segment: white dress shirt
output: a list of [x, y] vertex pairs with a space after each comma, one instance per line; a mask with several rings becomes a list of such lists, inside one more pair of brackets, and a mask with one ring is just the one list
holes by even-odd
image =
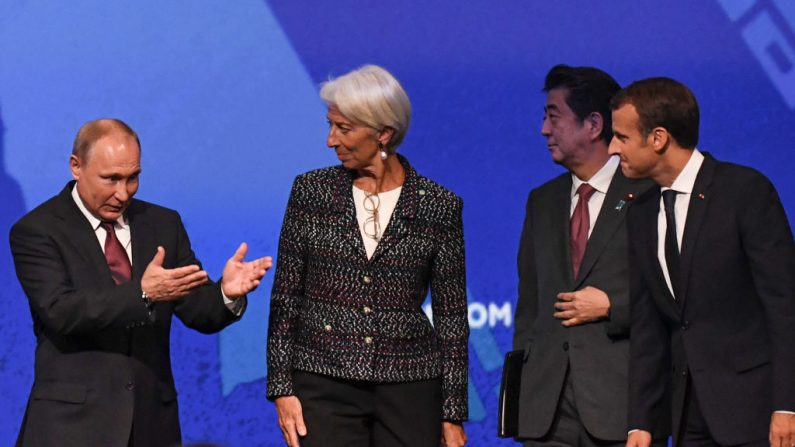
[[589, 231], [588, 236], [590, 237], [596, 223], [597, 218], [614, 175], [618, 167], [619, 161], [618, 156], [611, 156], [599, 171], [586, 181], [580, 179], [572, 173], [571, 175], [572, 179], [571, 198], [570, 217], [571, 217], [579, 200], [579, 195], [577, 191], [581, 184], [587, 183], [595, 189], [595, 191], [588, 202], [589, 220]]
[[[665, 191], [670, 189], [677, 192], [674, 204], [677, 240], [678, 246], [681, 253], [682, 239], [690, 201], [697, 176], [704, 159], [704, 157], [698, 149], [694, 149], [692, 155], [683, 169], [679, 174], [670, 187], [662, 187], [661, 191]], [[665, 255], [665, 237], [667, 229], [667, 224], [665, 211], [661, 195], [658, 216], [658, 259], [664, 275], [667, 286], [673, 296], [673, 289], [668, 270]]]
[[[698, 173], [704, 161], [704, 156], [698, 149], [694, 149], [693, 153], [685, 166], [670, 187], [662, 187], [660, 191], [665, 191], [670, 189], [676, 191], [674, 210], [676, 224], [677, 242], [681, 253], [682, 240], [690, 201]], [[665, 257], [665, 237], [667, 225], [663, 201], [661, 196], [660, 203], [660, 209], [658, 215], [658, 259], [661, 267], [668, 287], [673, 296], [673, 290], [669, 274]], [[793, 411], [776, 410], [777, 413], [795, 414]]]
[[[365, 225], [369, 225], [368, 230], [370, 231], [374, 230], [373, 222], [367, 223], [367, 219], [372, 217], [373, 213], [365, 208], [364, 204], [367, 194], [362, 190], [354, 186], [353, 189], [353, 197], [356, 209], [356, 214], [361, 235], [368, 259], [370, 259], [375, 251], [379, 242], [368, 235], [365, 230]], [[392, 190], [378, 193], [373, 199], [378, 206], [379, 241], [388, 225], [401, 193], [402, 187], [399, 187]]]
[[[89, 222], [93, 228], [99, 244], [104, 254], [107, 231], [100, 225], [102, 221], [91, 213], [86, 207], [79, 195], [76, 184], [72, 190], [72, 197], [75, 203], [81, 212]], [[114, 226], [117, 238], [125, 250], [131, 265], [132, 265], [132, 255], [131, 232], [129, 223], [123, 214], [114, 224]], [[222, 297], [227, 308], [237, 316], [241, 314], [243, 307], [243, 299], [232, 300], [228, 298], [221, 287]]]
[[[86, 207], [82, 200], [79, 196], [76, 185], [72, 188], [72, 196], [74, 201], [82, 213], [89, 222], [93, 228], [99, 244], [104, 254], [105, 247], [104, 247], [107, 234], [106, 230], [101, 225], [102, 221], [91, 213]], [[131, 233], [129, 224], [125, 216], [122, 215], [114, 224], [117, 238], [126, 251], [128, 258], [131, 264], [132, 256]]]

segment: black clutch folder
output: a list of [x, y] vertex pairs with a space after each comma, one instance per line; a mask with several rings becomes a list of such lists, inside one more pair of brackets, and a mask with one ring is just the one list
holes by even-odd
[[518, 436], [518, 416], [522, 368], [524, 360], [524, 350], [516, 350], [506, 353], [502, 374], [499, 397], [498, 408], [498, 436], [503, 438], [514, 437]]

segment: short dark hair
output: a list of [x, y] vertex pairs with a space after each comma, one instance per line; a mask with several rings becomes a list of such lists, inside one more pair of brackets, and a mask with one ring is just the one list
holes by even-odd
[[616, 94], [611, 101], [611, 108], [615, 110], [624, 105], [630, 104], [634, 106], [639, 117], [639, 129], [644, 138], [656, 127], [664, 127], [682, 148], [693, 149], [698, 144], [700, 116], [698, 104], [694, 95], [688, 87], [678, 81], [664, 77], [654, 77], [634, 82]]
[[610, 101], [614, 94], [620, 90], [620, 85], [608, 73], [593, 67], [573, 67], [561, 64], [553, 67], [546, 76], [543, 90], [548, 93], [552, 89], [563, 89], [567, 91], [566, 102], [580, 121], [584, 121], [591, 113], [599, 113], [603, 119], [603, 126], [601, 137], [608, 145], [612, 137], [612, 125], [610, 105]]
[[103, 118], [90, 121], [84, 124], [79, 130], [76, 136], [73, 145], [72, 154], [85, 162], [93, 145], [100, 139], [115, 131], [119, 131], [134, 138], [140, 151], [140, 141], [135, 131], [129, 126], [121, 120], [113, 118]]

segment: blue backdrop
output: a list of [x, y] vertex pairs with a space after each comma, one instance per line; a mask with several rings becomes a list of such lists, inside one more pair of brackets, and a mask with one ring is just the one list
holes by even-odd
[[[392, 71], [408, 91], [414, 110], [412, 126], [401, 150], [420, 171], [464, 197], [471, 335], [470, 420], [466, 427], [473, 446], [511, 445], [495, 438], [496, 396], [503, 353], [510, 348], [516, 284], [515, 256], [527, 191], [562, 171], [550, 162], [540, 130], [544, 97], [541, 88], [546, 71], [556, 63], [600, 66], [623, 83], [660, 74], [681, 80], [693, 89], [702, 107], [701, 147], [719, 158], [753, 166], [770, 177], [779, 190], [791, 220], [795, 214], [792, 146], [795, 136], [795, 3], [785, 0], [622, 1], [596, 5], [593, 1], [467, 0], [381, 2], [284, 0], [106, 2], [97, 0], [62, 2], [0, 0], [0, 234], [7, 235], [10, 225], [24, 213], [59, 191], [70, 177], [67, 164], [71, 141], [81, 123], [100, 116], [121, 117], [141, 134], [144, 174], [139, 197], [181, 210], [198, 255], [215, 278], [239, 241], [249, 241], [253, 255], [276, 255], [278, 233], [292, 178], [307, 170], [337, 163], [325, 145], [325, 108], [317, 95], [319, 82], [366, 63], [377, 63]], [[271, 275], [252, 297], [244, 319], [218, 336], [203, 336], [175, 325], [172, 348], [185, 442], [214, 441], [231, 446], [281, 446], [274, 408], [265, 399], [265, 345]], [[14, 441], [32, 380], [34, 341], [27, 303], [15, 278], [8, 244], [0, 249], [0, 274], [3, 311], [0, 315], [0, 445]]]

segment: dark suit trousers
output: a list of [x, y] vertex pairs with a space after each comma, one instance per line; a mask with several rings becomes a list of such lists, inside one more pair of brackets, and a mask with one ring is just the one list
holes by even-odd
[[[677, 447], [717, 447], [722, 445], [713, 439], [708, 426], [702, 414], [695, 389], [690, 378], [688, 377], [685, 399], [685, 405], [680, 428], [679, 440], [673, 444]], [[735, 447], [768, 447], [770, 442], [766, 439], [761, 439], [757, 441], [733, 446]]]
[[295, 392], [301, 403], [308, 435], [300, 440], [303, 447], [400, 447], [404, 446], [419, 447], [438, 447], [441, 438], [442, 396], [441, 379], [412, 382], [381, 383], [345, 380], [295, 370], [293, 374]]
[[577, 409], [574, 390], [569, 368], [567, 368], [566, 377], [557, 408], [550, 430], [544, 437], [525, 441], [524, 447], [569, 447], [573, 446], [588, 447], [624, 447], [627, 439], [615, 440], [601, 440], [591, 436], [581, 422]]

